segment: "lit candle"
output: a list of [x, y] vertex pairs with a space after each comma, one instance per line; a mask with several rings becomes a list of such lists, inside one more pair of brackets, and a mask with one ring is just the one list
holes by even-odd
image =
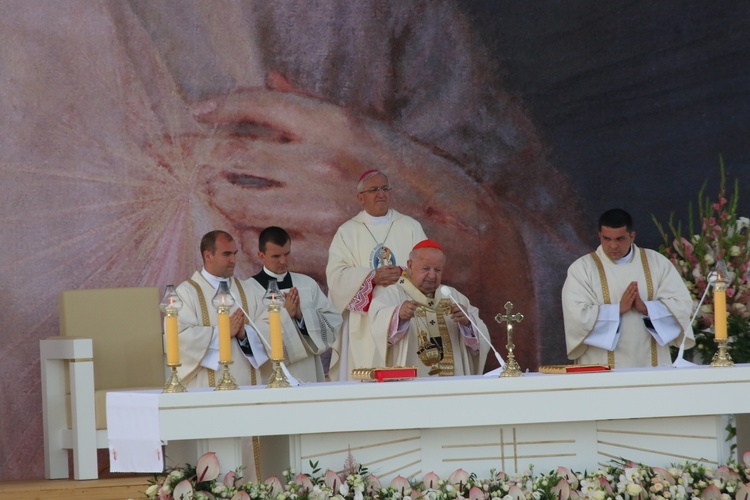
[[723, 286], [716, 286], [714, 290], [714, 321], [715, 339], [727, 339], [727, 319], [726, 296], [726, 292]]
[[182, 306], [182, 302], [174, 286], [170, 284], [166, 286], [165, 293], [159, 306], [161, 310], [165, 313], [165, 326], [166, 346], [167, 364], [173, 366], [180, 365], [178, 333], [178, 313]]
[[166, 316], [166, 332], [167, 354], [167, 361], [169, 365], [176, 365], [180, 363], [179, 353], [178, 332], [178, 320], [177, 311], [173, 309], [168, 309]]
[[284, 360], [283, 349], [282, 331], [281, 327], [280, 312], [278, 307], [269, 307], [269, 314], [270, 335], [271, 345], [271, 356], [273, 360]]
[[231, 353], [230, 330], [230, 317], [228, 312], [228, 308], [223, 308], [218, 314], [219, 345], [220, 362], [225, 363], [231, 362], [232, 358]]

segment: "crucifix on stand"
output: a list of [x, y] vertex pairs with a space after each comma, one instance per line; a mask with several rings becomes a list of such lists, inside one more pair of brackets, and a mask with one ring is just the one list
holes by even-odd
[[501, 324], [506, 321], [507, 325], [507, 339], [508, 361], [500, 376], [501, 377], [515, 377], [523, 375], [521, 371], [520, 367], [515, 359], [513, 351], [515, 347], [513, 340], [513, 322], [517, 322], [520, 323], [524, 317], [521, 313], [511, 314], [514, 305], [509, 301], [504, 304], [505, 306], [506, 314], [497, 314], [494, 319]]

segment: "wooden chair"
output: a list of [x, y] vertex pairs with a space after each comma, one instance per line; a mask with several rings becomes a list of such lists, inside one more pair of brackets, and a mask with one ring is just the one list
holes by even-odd
[[49, 479], [69, 477], [68, 450], [72, 450], [75, 479], [94, 479], [98, 478], [97, 449], [108, 448], [105, 407], [106, 392], [114, 390], [154, 388], [162, 388], [165, 382], [165, 370], [159, 290], [155, 287], [134, 287], [126, 288], [67, 290], [59, 294], [60, 336], [41, 340], [40, 345], [44, 429], [45, 475]]

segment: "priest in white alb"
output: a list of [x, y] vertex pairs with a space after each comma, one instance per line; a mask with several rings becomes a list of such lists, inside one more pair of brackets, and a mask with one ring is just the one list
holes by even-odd
[[617, 368], [656, 366], [672, 364], [669, 345], [679, 346], [686, 335], [685, 349], [694, 346], [690, 317], [694, 303], [681, 277], [672, 263], [658, 252], [636, 246], [632, 217], [623, 209], [610, 209], [599, 218], [599, 233], [600, 245], [595, 251], [580, 258], [571, 265], [562, 292], [562, 301], [568, 358], [579, 364], [599, 364]]
[[385, 361], [385, 347], [374, 343], [369, 326], [368, 313], [374, 290], [393, 286], [399, 278], [409, 253], [415, 244], [425, 239], [425, 234], [419, 222], [390, 208], [391, 198], [391, 186], [387, 177], [378, 170], [369, 170], [362, 174], [357, 185], [357, 198], [363, 208], [360, 213], [340, 226], [329, 247], [329, 256], [326, 272], [330, 299], [343, 318], [341, 334], [334, 347], [329, 374], [332, 380], [350, 380], [351, 369], [382, 367]]
[[[489, 338], [486, 326], [479, 317], [477, 308], [471, 305], [467, 297], [451, 287], [441, 285], [445, 256], [439, 244], [431, 240], [423, 240], [414, 247], [409, 256], [406, 269], [395, 286], [388, 287], [375, 292], [369, 312], [373, 340], [386, 354], [385, 366], [417, 366], [418, 377], [473, 375], [482, 373], [489, 347], [484, 340]], [[451, 296], [459, 303], [460, 308], [452, 301]], [[471, 316], [471, 322], [464, 312]], [[474, 325], [482, 331], [477, 332]]]
[[216, 230], [204, 235], [199, 246], [203, 260], [203, 269], [194, 272], [190, 279], [180, 284], [176, 289], [184, 305], [178, 314], [179, 328], [179, 348], [181, 365], [178, 369], [178, 373], [186, 387], [214, 387], [220, 380], [218, 325], [218, 314], [212, 300], [221, 282], [227, 282], [229, 292], [236, 301], [230, 311], [230, 329], [232, 358], [231, 373], [238, 385], [257, 385], [265, 383], [270, 375], [271, 369], [265, 346], [255, 330], [248, 324], [241, 309], [247, 310], [254, 299], [234, 276], [235, 260], [238, 248], [234, 238], [224, 231]]
[[325, 382], [325, 376], [321, 355], [332, 346], [342, 323], [341, 315], [333, 306], [314, 279], [306, 275], [289, 271], [292, 262], [291, 253], [292, 238], [282, 227], [270, 226], [259, 233], [259, 247], [258, 256], [263, 264], [263, 269], [257, 274], [243, 283], [248, 292], [256, 296], [256, 310], [248, 313], [254, 316], [254, 321], [261, 334], [270, 344], [270, 331], [267, 304], [263, 299], [270, 282], [275, 280], [285, 298], [283, 307], [280, 313], [285, 363], [291, 374], [300, 382]]

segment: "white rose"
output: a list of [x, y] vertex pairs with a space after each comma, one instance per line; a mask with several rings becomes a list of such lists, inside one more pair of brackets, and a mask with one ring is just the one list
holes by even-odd
[[639, 485], [634, 483], [628, 483], [626, 486], [626, 491], [631, 497], [636, 496], [637, 496], [641, 493], [642, 489], [643, 488]]
[[704, 262], [709, 266], [714, 264], [715, 262], [714, 257], [710, 254], [706, 254], [704, 257]]
[[741, 249], [736, 245], [732, 245], [729, 250], [730, 257], [731, 256], [736, 256], [740, 255], [741, 251]]
[[147, 497], [154, 497], [158, 491], [159, 489], [159, 485], [157, 484], [152, 484], [146, 491], [145, 493]]
[[596, 500], [604, 500], [606, 497], [606, 492], [601, 490], [598, 490], [594, 492], [593, 499]]

